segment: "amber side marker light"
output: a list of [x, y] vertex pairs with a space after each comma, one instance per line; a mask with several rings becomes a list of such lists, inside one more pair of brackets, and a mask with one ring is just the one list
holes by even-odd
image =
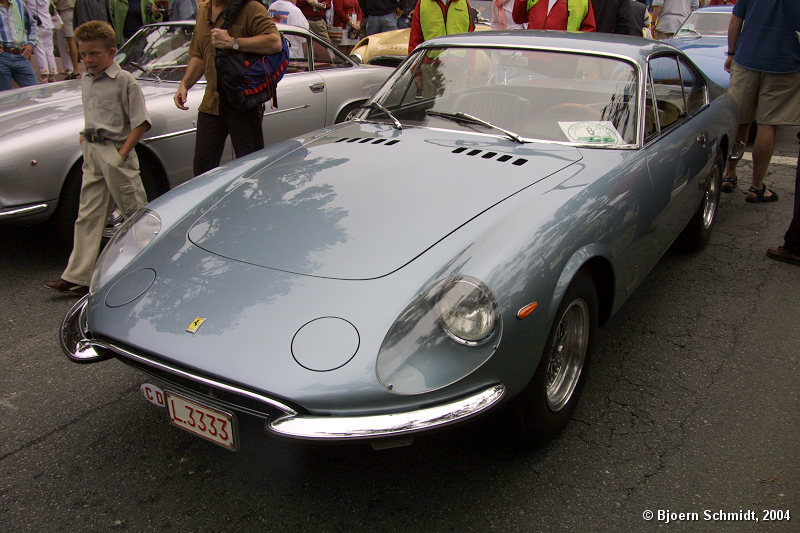
[[523, 319], [530, 315], [538, 306], [538, 302], [534, 302], [521, 308], [517, 313], [517, 319]]

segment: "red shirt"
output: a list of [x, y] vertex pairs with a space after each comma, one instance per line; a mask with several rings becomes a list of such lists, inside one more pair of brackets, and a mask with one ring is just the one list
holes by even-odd
[[355, 12], [358, 21], [362, 21], [362, 12], [358, 0], [333, 0], [334, 16], [333, 21], [333, 25], [337, 27], [347, 28], [347, 25], [350, 20], [350, 15]]
[[325, 10], [329, 9], [332, 5], [332, 0], [319, 0], [319, 3], [323, 5], [324, 9], [317, 11], [314, 10], [307, 0], [297, 0], [296, 5], [308, 20], [317, 20], [325, 18]]
[[[548, 14], [548, 0], [541, 0], [529, 10], [527, 8], [527, 0], [515, 0], [512, 12], [512, 16], [515, 23], [520, 24], [528, 23], [527, 29], [566, 30], [568, 18], [568, 0], [558, 0]], [[596, 31], [596, 27], [591, 0], [588, 3], [588, 12], [580, 26], [580, 31]]]

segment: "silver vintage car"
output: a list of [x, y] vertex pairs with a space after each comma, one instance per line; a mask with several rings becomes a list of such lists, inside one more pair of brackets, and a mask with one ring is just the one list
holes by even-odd
[[315, 441], [364, 439], [378, 446], [406, 443], [412, 436], [505, 407], [513, 441], [530, 445], [558, 434], [576, 407], [597, 327], [615, 312], [677, 238], [694, 249], [704, 245], [714, 227], [722, 171], [737, 121], [730, 98], [676, 48], [643, 38], [527, 31], [477, 33], [433, 39], [418, 47], [352, 121], [291, 139], [201, 176], [162, 196], [125, 224], [99, 258], [88, 295], [76, 303], [62, 323], [61, 342], [67, 357], [82, 364], [114, 357], [152, 376], [142, 388], [145, 398], [163, 408], [170, 423], [232, 450], [241, 444], [236, 422], [245, 416], [261, 419], [268, 434]]
[[[77, 133], [83, 128], [80, 80], [1, 92], [0, 100], [0, 222], [13, 221], [29, 224], [52, 220], [54, 230], [70, 244], [79, 198], [82, 159]], [[145, 26], [120, 49], [117, 59], [123, 68], [135, 74], [143, 90], [153, 125], [137, 148], [145, 187], [151, 199], [192, 177], [196, 109], [182, 111], [176, 108], [172, 98], [185, 70], [194, 22], [172, 22]], [[266, 109], [263, 126], [266, 145], [343, 120], [351, 110], [364, 103], [391, 74], [390, 68], [358, 65], [328, 44], [321, 41], [306, 30], [290, 26], [278, 25], [291, 44], [289, 66], [278, 90], [278, 109]], [[188, 103], [194, 109], [200, 102], [206, 85], [202, 80], [189, 92]], [[230, 160], [232, 151], [228, 150], [224, 160]]]

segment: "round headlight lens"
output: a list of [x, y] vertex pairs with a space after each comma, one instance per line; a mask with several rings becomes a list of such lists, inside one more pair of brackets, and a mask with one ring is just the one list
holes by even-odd
[[90, 292], [93, 293], [120, 271], [143, 249], [156, 237], [161, 228], [161, 219], [157, 213], [148, 209], [142, 209], [127, 220], [105, 247], [96, 263], [90, 285]]
[[447, 283], [440, 293], [437, 303], [441, 324], [445, 332], [452, 338], [458, 342], [469, 345], [476, 345], [488, 341], [497, 328], [499, 317], [498, 306], [494, 297], [485, 286], [476, 280], [464, 277], [455, 279]]

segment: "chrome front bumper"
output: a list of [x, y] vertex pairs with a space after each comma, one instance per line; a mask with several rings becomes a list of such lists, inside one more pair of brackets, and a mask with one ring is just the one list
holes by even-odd
[[69, 359], [78, 363], [91, 363], [114, 357], [124, 358], [158, 371], [260, 402], [282, 412], [281, 416], [270, 419], [265, 426], [267, 430], [277, 435], [293, 438], [315, 440], [335, 440], [372, 439], [402, 436], [433, 429], [465, 420], [485, 411], [498, 403], [505, 396], [505, 387], [501, 384], [496, 384], [465, 397], [446, 403], [401, 412], [358, 416], [318, 416], [302, 414], [281, 402], [259, 393], [180, 369], [108, 342], [90, 338], [85, 313], [89, 295], [82, 298], [72, 307], [62, 322], [60, 340], [62, 349]]

